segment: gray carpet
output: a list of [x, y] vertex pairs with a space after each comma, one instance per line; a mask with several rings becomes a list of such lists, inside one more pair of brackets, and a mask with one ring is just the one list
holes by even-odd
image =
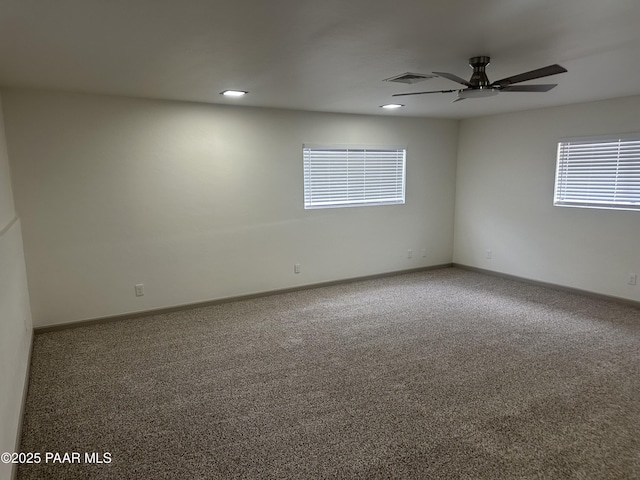
[[477, 273], [451, 268], [315, 289], [185, 311], [36, 335], [22, 442], [22, 452], [110, 452], [113, 461], [107, 464], [45, 464], [20, 466], [19, 479], [120, 479], [333, 478], [356, 479], [400, 478], [447, 479], [640, 479], [640, 309]]

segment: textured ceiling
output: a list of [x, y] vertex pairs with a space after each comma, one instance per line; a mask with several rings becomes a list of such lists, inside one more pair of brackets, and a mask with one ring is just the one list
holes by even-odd
[[[448, 0], [444, 1], [408, 0], [217, 0], [0, 0], [0, 85], [181, 100], [336, 112], [459, 118], [640, 94], [640, 2], [636, 0]], [[493, 60], [487, 71], [491, 81], [557, 62], [568, 69], [568, 73], [528, 83], [560, 83], [549, 93], [503, 93], [494, 97], [451, 103], [456, 94], [437, 94], [402, 98], [405, 108], [389, 113], [378, 106], [393, 101], [392, 93], [457, 88], [457, 84], [439, 77], [412, 85], [393, 84], [382, 80], [406, 72], [447, 71], [467, 79], [472, 75], [466, 60], [474, 55], [489, 55]], [[250, 90], [251, 94], [241, 99], [228, 100], [218, 93], [227, 88]]]

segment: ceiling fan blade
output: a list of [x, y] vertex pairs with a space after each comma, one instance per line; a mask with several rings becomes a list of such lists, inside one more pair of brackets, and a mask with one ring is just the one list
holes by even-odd
[[556, 64], [541, 68], [503, 79], [493, 82], [492, 86], [500, 86], [504, 87], [513, 84], [535, 79], [567, 72], [565, 68], [559, 65]]
[[433, 72], [434, 74], [444, 78], [446, 78], [455, 82], [459, 83], [468, 87], [472, 87], [472, 84], [462, 78], [450, 73], [444, 72]]
[[523, 92], [546, 92], [552, 89], [558, 85], [556, 84], [539, 84], [537, 85], [511, 85], [501, 88], [500, 87], [500, 91]]
[[457, 98], [450, 103], [455, 103], [459, 101], [465, 100], [465, 98], [461, 97], [459, 97]]
[[436, 93], [449, 93], [459, 91], [457, 90], [443, 90], [441, 91], [434, 91], [418, 92], [406, 93], [394, 94], [392, 95], [393, 97], [404, 96], [418, 95]]

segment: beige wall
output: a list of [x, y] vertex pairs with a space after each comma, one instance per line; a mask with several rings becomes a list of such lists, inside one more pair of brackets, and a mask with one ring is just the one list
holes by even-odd
[[[640, 273], [640, 212], [553, 207], [553, 196], [557, 141], [562, 137], [640, 131], [640, 96], [465, 120], [461, 124], [458, 154], [454, 262], [636, 301], [640, 301], [640, 287], [627, 285], [629, 273]], [[486, 259], [486, 250], [493, 250], [493, 259]]]
[[[0, 103], [0, 452], [15, 452], [25, 380], [29, 358], [32, 330], [20, 222], [15, 213], [13, 200], [2, 113], [2, 106]], [[0, 463], [0, 479], [11, 479], [12, 468], [10, 464]]]
[[[10, 89], [3, 91], [16, 205], [22, 219], [34, 323], [37, 327], [303, 285], [452, 262], [455, 168], [458, 126], [456, 121], [311, 113]], [[407, 201], [406, 205], [315, 210], [303, 210], [302, 143], [407, 145]], [[143, 282], [146, 295], [136, 298], [133, 285]], [[301, 274], [293, 274], [293, 263], [301, 263]], [[413, 249], [413, 258], [407, 259], [407, 249]]]

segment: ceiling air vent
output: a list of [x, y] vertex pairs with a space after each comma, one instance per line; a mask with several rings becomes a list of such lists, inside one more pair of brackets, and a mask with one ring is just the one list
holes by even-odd
[[406, 84], [412, 84], [420, 82], [429, 79], [436, 77], [433, 75], [407, 72], [400, 75], [385, 79], [384, 81], [391, 82]]

